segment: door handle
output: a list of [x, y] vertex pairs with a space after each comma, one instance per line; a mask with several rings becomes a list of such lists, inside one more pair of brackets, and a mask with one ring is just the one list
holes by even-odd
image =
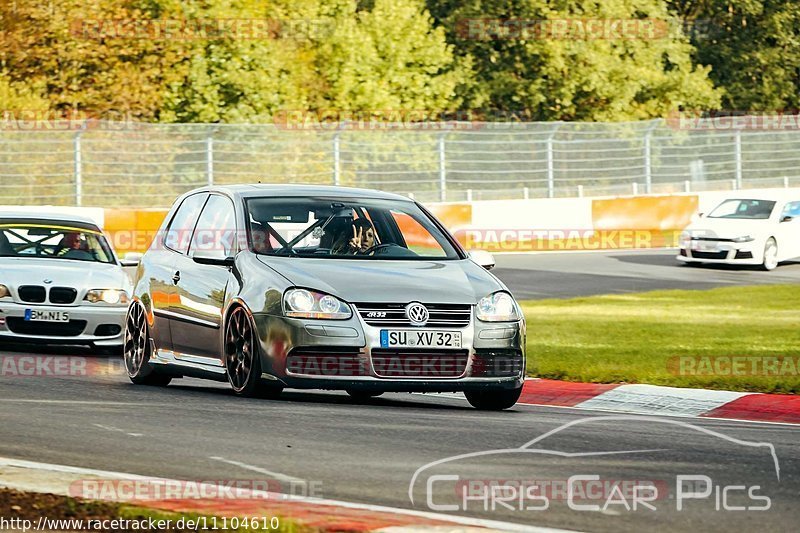
[[176, 284], [180, 281], [181, 278], [180, 273], [179, 271], [176, 271], [172, 278], [173, 281], [175, 285]]

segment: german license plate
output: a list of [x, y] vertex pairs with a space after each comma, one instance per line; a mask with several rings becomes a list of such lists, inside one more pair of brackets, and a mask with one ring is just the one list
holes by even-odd
[[26, 309], [24, 320], [26, 321], [49, 322], [69, 322], [69, 313], [64, 311], [54, 311], [42, 310]]
[[380, 339], [381, 347], [385, 348], [402, 347], [425, 348], [447, 348], [456, 349], [461, 348], [461, 332], [428, 330], [398, 329], [384, 329], [380, 331]]

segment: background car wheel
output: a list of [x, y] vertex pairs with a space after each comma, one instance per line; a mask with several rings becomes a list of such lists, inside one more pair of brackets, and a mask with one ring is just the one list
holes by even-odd
[[502, 410], [507, 409], [515, 405], [521, 395], [522, 387], [514, 389], [490, 389], [471, 391], [465, 391], [465, 395], [470, 404], [474, 407], [481, 410]]
[[347, 394], [356, 400], [362, 401], [380, 396], [384, 393], [380, 391], [356, 390], [350, 389], [346, 390]]
[[236, 307], [232, 312], [226, 324], [224, 349], [225, 353], [226, 371], [229, 382], [237, 395], [248, 397], [253, 397], [265, 393], [268, 389], [260, 387], [261, 365], [255, 332], [250, 319], [244, 308]]
[[774, 238], [770, 237], [767, 241], [765, 245], [764, 256], [762, 267], [764, 270], [769, 271], [773, 270], [777, 267], [778, 263], [778, 249], [777, 244]]
[[171, 377], [156, 373], [149, 361], [151, 354], [151, 345], [144, 310], [140, 304], [135, 303], [130, 306], [126, 321], [123, 351], [123, 358], [129, 378], [136, 385], [166, 386], [171, 381]]

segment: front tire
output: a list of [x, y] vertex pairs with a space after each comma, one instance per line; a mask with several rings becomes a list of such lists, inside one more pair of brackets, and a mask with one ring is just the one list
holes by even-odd
[[260, 357], [254, 328], [248, 314], [243, 307], [236, 307], [229, 316], [226, 325], [224, 351], [227, 378], [235, 394], [246, 397], [254, 397], [259, 396], [261, 392], [260, 382], [261, 370]]
[[777, 244], [774, 238], [770, 237], [766, 242], [764, 251], [762, 267], [765, 271], [770, 271], [775, 269], [778, 265], [778, 249]]
[[496, 411], [507, 409], [515, 405], [520, 397], [522, 391], [522, 387], [514, 389], [489, 389], [470, 391], [465, 391], [465, 395], [470, 404], [477, 409]]
[[123, 350], [123, 358], [129, 378], [136, 385], [166, 386], [170, 383], [171, 377], [157, 373], [149, 362], [152, 351], [144, 309], [139, 303], [134, 302], [129, 309], [126, 321]]

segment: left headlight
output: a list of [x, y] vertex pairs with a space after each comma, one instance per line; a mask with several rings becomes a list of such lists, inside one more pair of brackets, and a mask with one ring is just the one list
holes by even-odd
[[286, 291], [283, 298], [285, 315], [289, 317], [320, 319], [348, 319], [353, 315], [350, 306], [335, 297], [331, 295], [310, 290], [297, 288]]
[[100, 302], [112, 305], [123, 305], [127, 304], [129, 300], [127, 292], [125, 290], [117, 289], [94, 289], [89, 291], [88, 291], [84, 299], [92, 303], [96, 303]]
[[478, 302], [477, 309], [477, 318], [482, 321], [492, 322], [515, 321], [519, 320], [519, 314], [517, 310], [517, 306], [512, 296], [505, 292], [497, 292], [483, 298]]
[[743, 236], [737, 237], [731, 240], [734, 242], [737, 243], [742, 243], [751, 242], [755, 239], [750, 235], [747, 235]]

